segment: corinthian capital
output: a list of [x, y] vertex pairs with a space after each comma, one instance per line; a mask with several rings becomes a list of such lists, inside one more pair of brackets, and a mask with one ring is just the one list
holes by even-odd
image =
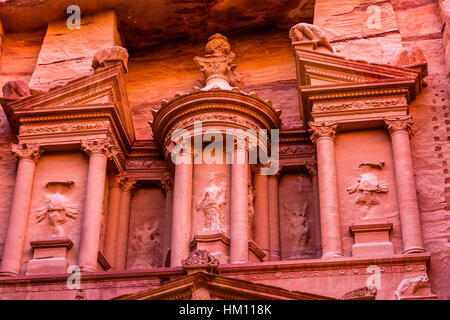
[[406, 116], [392, 117], [388, 117], [384, 118], [385, 123], [391, 135], [395, 133], [396, 132], [402, 131], [407, 133], [411, 137], [415, 134], [416, 130], [412, 128], [412, 127], [414, 123], [410, 114]]
[[128, 192], [132, 192], [135, 190], [138, 180], [134, 178], [131, 178], [127, 177], [127, 179], [126, 177], [122, 183], [122, 191]]
[[104, 138], [106, 139], [100, 139], [82, 140], [81, 142], [81, 146], [83, 150], [84, 151], [89, 155], [98, 154], [103, 155], [109, 159], [110, 159], [118, 153], [117, 149], [116, 148], [111, 142], [109, 138]]
[[42, 153], [43, 153], [43, 150], [41, 149], [39, 144], [12, 144], [12, 151], [15, 155], [16, 159], [20, 160], [25, 159], [31, 160], [35, 162], [38, 162]]
[[311, 140], [315, 143], [320, 138], [324, 138], [326, 137], [334, 139], [336, 132], [337, 126], [338, 126], [337, 122], [311, 122], [311, 121], [307, 124], [309, 124], [310, 128], [307, 132], [311, 133]]
[[110, 174], [109, 177], [109, 187], [112, 188], [120, 188], [122, 184], [125, 179], [126, 175], [123, 173], [120, 173], [116, 174]]

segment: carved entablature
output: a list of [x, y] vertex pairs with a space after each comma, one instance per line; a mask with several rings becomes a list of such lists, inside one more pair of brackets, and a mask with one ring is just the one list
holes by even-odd
[[[270, 143], [271, 130], [280, 127], [279, 112], [273, 109], [270, 102], [261, 100], [256, 93], [247, 94], [237, 89], [229, 90], [223, 90], [215, 88], [207, 91], [195, 90], [189, 94], [182, 95], [180, 94], [176, 95], [174, 99], [169, 102], [163, 102], [161, 109], [153, 112], [154, 119], [150, 123], [154, 135], [156, 139], [164, 148], [164, 157], [168, 159], [172, 147], [177, 144], [181, 136], [172, 138], [173, 133], [178, 129], [184, 129], [188, 136], [192, 137], [207, 130], [225, 134], [227, 129], [232, 130], [240, 129], [245, 131], [250, 130], [257, 132], [261, 129], [266, 129], [268, 134], [268, 139]], [[197, 123], [201, 123], [201, 128], [193, 126]]]

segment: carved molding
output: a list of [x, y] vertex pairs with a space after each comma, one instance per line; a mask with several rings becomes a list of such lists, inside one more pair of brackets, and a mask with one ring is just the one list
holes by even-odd
[[335, 138], [336, 130], [338, 126], [338, 122], [311, 122], [311, 121], [308, 123], [310, 127], [311, 128], [307, 131], [312, 134], [311, 135], [310, 139], [315, 143], [321, 138], [329, 138], [333, 139]]
[[20, 127], [19, 132], [20, 135], [27, 135], [42, 134], [53, 133], [76, 132], [84, 132], [90, 130], [97, 130], [108, 129], [110, 125], [109, 121], [103, 121], [99, 122], [79, 123], [61, 123], [52, 125], [22, 126]]
[[338, 112], [346, 111], [363, 110], [378, 109], [385, 108], [402, 107], [407, 106], [407, 102], [406, 98], [402, 97], [397, 97], [399, 98], [381, 99], [383, 98], [377, 99], [350, 101], [334, 102], [336, 101], [316, 103], [313, 105], [312, 112], [315, 113]]
[[88, 154], [89, 156], [97, 154], [102, 155], [109, 159], [117, 155], [118, 152], [115, 146], [111, 143], [111, 139], [107, 138], [103, 139], [98, 139], [82, 140], [81, 143], [82, 150]]
[[417, 131], [413, 128], [414, 122], [411, 115], [406, 115], [408, 116], [392, 117], [385, 117], [384, 120], [387, 127], [391, 135], [397, 132], [407, 132], [410, 137], [411, 138], [416, 132]]
[[35, 161], [33, 162], [37, 163], [38, 162], [43, 152], [43, 150], [41, 149], [39, 144], [12, 144], [12, 151], [15, 155], [16, 159], [21, 160], [25, 160], [23, 159]]

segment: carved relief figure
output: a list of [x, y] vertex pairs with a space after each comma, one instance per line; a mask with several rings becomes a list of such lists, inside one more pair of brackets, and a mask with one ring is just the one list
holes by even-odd
[[318, 27], [314, 25], [306, 23], [298, 23], [290, 29], [289, 35], [291, 42], [308, 41], [315, 41], [315, 47], [319, 46], [323, 46], [327, 48], [333, 52], [333, 49], [329, 43], [323, 31]]
[[298, 251], [305, 250], [307, 246], [308, 242], [310, 238], [310, 224], [307, 219], [308, 212], [309, 202], [306, 202], [301, 206], [295, 203], [290, 211], [285, 203], [283, 207], [284, 214], [288, 223], [288, 231], [294, 251]]
[[204, 228], [208, 231], [215, 231], [222, 232], [224, 231], [222, 223], [222, 214], [223, 208], [225, 204], [225, 198], [223, 190], [222, 190], [214, 184], [212, 184], [206, 188], [203, 194], [202, 198], [197, 205], [197, 210], [202, 210], [203, 214], [204, 224]]
[[394, 291], [394, 296], [396, 300], [400, 300], [407, 297], [411, 297], [415, 296], [420, 289], [426, 289], [426, 295], [431, 295], [429, 280], [427, 275], [422, 275], [412, 278], [403, 279], [399, 284], [395, 292]]
[[76, 219], [78, 213], [77, 211], [77, 207], [71, 204], [67, 197], [57, 191], [56, 193], [48, 194], [46, 196], [46, 206], [41, 208], [37, 210], [36, 218], [38, 223], [42, 221], [47, 218], [48, 223], [52, 230], [54, 236], [61, 236], [65, 234], [62, 227], [69, 219], [67, 218]]
[[253, 186], [249, 183], [248, 186], [248, 220], [249, 234], [249, 238], [253, 239], [254, 229], [254, 219], [255, 215], [254, 206], [254, 202], [255, 190]]
[[136, 252], [140, 253], [145, 252], [145, 255], [139, 254], [136, 262], [133, 268], [138, 268], [159, 267], [161, 263], [161, 241], [160, 224], [158, 220], [152, 221], [154, 222], [145, 223], [142, 227], [136, 228], [131, 239], [131, 249]]
[[[388, 185], [385, 183], [380, 183], [377, 176], [374, 172], [374, 169], [382, 169], [384, 166], [384, 161], [381, 161], [377, 163], [372, 163], [366, 162], [360, 163], [359, 166], [362, 170], [362, 173], [360, 177], [356, 179], [356, 183], [346, 189], [349, 194], [357, 193], [357, 196], [355, 200], [356, 204], [365, 205], [369, 208], [370, 206], [379, 204], [380, 202], [378, 194], [388, 192]], [[366, 217], [368, 210], [366, 210], [362, 218]]]

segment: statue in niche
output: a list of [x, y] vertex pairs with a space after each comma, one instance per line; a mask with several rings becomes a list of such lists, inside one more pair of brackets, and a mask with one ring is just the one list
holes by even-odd
[[222, 221], [222, 215], [223, 207], [225, 204], [225, 198], [223, 190], [222, 190], [214, 184], [209, 185], [205, 190], [202, 198], [197, 205], [197, 210], [202, 210], [203, 214], [204, 224], [204, 228], [208, 231], [212, 231], [223, 232]]
[[255, 191], [252, 185], [249, 182], [248, 187], [248, 218], [249, 238], [253, 239], [254, 229], [254, 219], [255, 215], [254, 206], [254, 201]]
[[[140, 228], [135, 230], [131, 239], [131, 248], [133, 251], [138, 253], [137, 260], [133, 268], [138, 268], [159, 267], [161, 263], [160, 224], [158, 220], [156, 220], [152, 223], [146, 223]], [[145, 257], [145, 261], [142, 261], [141, 257]], [[141, 254], [145, 251], [145, 255]]]
[[378, 196], [379, 193], [388, 193], [388, 185], [385, 183], [380, 183], [377, 176], [373, 170], [379, 170], [383, 168], [385, 164], [384, 161], [381, 161], [377, 163], [363, 162], [358, 165], [362, 170], [361, 176], [356, 179], [356, 183], [346, 189], [349, 194], [357, 193], [357, 196], [355, 200], [356, 204], [367, 206], [367, 210], [363, 214], [362, 218], [367, 218], [368, 209], [373, 205], [376, 205], [380, 203]]
[[318, 27], [314, 25], [306, 23], [298, 23], [290, 29], [289, 35], [291, 42], [311, 41], [315, 42], [315, 47], [322, 46], [326, 47], [333, 53], [333, 49], [325, 36], [324, 32]]
[[308, 221], [308, 216], [309, 200], [301, 205], [293, 203], [292, 210], [289, 210], [287, 204], [283, 204], [283, 209], [285, 217], [286, 217], [288, 232], [294, 251], [298, 251], [305, 250], [309, 241], [310, 237], [310, 224]]
[[70, 218], [75, 220], [78, 214], [76, 206], [70, 204], [70, 202], [68, 198], [59, 192], [48, 194], [45, 196], [46, 200], [46, 206], [38, 209], [37, 211], [36, 218], [38, 223], [42, 221], [47, 218], [48, 223], [52, 230], [54, 236], [63, 236], [64, 232], [62, 227], [68, 220]]

